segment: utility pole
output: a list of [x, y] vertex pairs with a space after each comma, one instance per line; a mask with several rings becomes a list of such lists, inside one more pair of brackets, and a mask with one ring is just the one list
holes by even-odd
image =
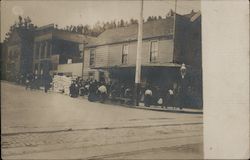
[[141, 7], [138, 27], [138, 38], [137, 49], [136, 64], [135, 81], [135, 98], [136, 106], [139, 106], [140, 97], [139, 93], [140, 93], [141, 74], [141, 60], [142, 44], [143, 24], [143, 0], [141, 0]]
[[[82, 47], [78, 47], [80, 48], [80, 52], [82, 52], [82, 76], [81, 74], [83, 80], [84, 74], [84, 53], [85, 41], [83, 40], [82, 44], [79, 45]], [[81, 46], [81, 45], [82, 45], [83, 46]]]
[[173, 30], [173, 45], [174, 43], [173, 48], [173, 54], [175, 54], [175, 45], [176, 37], [175, 39], [176, 35], [176, 19], [177, 5], [177, 0], [175, 0], [175, 6], [174, 13], [174, 17]]

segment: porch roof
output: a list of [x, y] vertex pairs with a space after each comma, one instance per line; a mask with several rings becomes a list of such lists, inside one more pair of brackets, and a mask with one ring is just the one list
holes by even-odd
[[[141, 65], [143, 67], [181, 67], [181, 64], [173, 63], [146, 63]], [[92, 69], [113, 69], [118, 68], [116, 69], [121, 68], [134, 68], [137, 66], [134, 64], [128, 65], [124, 64], [126, 65], [122, 65], [108, 66], [92, 67]]]

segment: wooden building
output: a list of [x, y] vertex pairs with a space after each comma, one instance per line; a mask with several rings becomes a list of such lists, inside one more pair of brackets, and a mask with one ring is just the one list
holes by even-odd
[[[187, 79], [188, 83], [193, 89], [198, 98], [197, 103], [201, 104], [202, 100], [202, 88], [201, 49], [201, 16], [200, 12], [192, 12], [187, 15], [180, 15], [176, 14], [176, 23], [174, 23], [174, 13], [165, 18], [152, 21], [144, 22], [143, 27], [142, 58], [142, 72], [141, 77], [143, 86], [148, 83], [157, 86], [167, 88], [172, 88], [174, 83], [180, 83], [181, 76], [179, 71], [182, 63], [184, 63], [188, 66]], [[119, 81], [133, 84], [135, 75], [136, 53], [137, 43], [138, 27], [137, 23], [129, 26], [106, 30], [96, 38], [98, 39], [90, 43], [85, 46], [84, 55], [83, 70], [85, 78], [93, 78], [102, 81]]]

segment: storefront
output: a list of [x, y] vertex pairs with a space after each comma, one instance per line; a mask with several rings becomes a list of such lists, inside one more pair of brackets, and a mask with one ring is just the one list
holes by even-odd
[[[142, 93], [146, 86], [150, 85], [154, 91], [156, 98], [161, 96], [170, 89], [174, 89], [174, 86], [180, 89], [180, 88], [184, 90], [186, 97], [185, 103], [186, 107], [193, 108], [202, 108], [202, 78], [201, 71], [193, 68], [187, 65], [187, 73], [183, 80], [180, 73], [180, 66], [182, 66], [178, 64], [156, 65], [151, 64], [149, 65], [143, 65], [141, 71], [141, 89]], [[133, 87], [135, 78], [135, 66], [113, 66], [115, 67], [104, 68], [98, 69], [100, 70], [108, 72], [110, 81], [118, 83], [122, 85], [129, 86]]]

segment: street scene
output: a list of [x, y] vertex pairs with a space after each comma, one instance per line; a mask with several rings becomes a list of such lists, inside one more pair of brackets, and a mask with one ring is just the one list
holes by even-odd
[[2, 154], [2, 159], [36, 159], [37, 156], [40, 159], [101, 159], [105, 158], [110, 159], [201, 159], [203, 155], [202, 113], [186, 113], [155, 111], [121, 106], [90, 102], [86, 99], [82, 98], [74, 99], [65, 95], [50, 92], [46, 94], [42, 91], [27, 91], [24, 86], [15, 85], [8, 82], [1, 82], [1, 98], [2, 105], [1, 110], [2, 134], [1, 138]]
[[[26, 1], [15, 2], [9, 1], [1, 2], [4, 15], [6, 19], [1, 36], [1, 115], [2, 127], [1, 140], [2, 158], [7, 159], [188, 159], [203, 159], [203, 94], [202, 71], [201, 18], [200, 1], [180, 1], [176, 0], [156, 1], [139, 1], [107, 1], [103, 3], [99, 1], [48, 1]], [[46, 10], [34, 11], [39, 5]]]

